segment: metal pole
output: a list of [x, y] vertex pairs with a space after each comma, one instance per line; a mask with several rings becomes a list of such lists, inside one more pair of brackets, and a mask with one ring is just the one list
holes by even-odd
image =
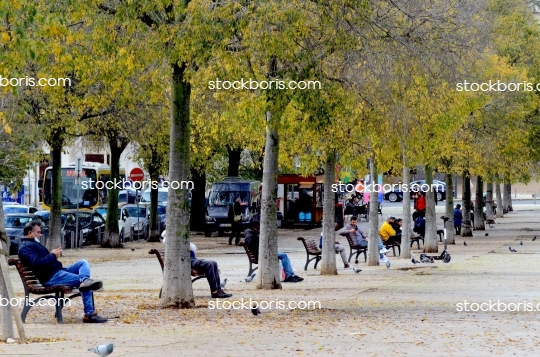
[[78, 172], [76, 181], [77, 183], [77, 201], [76, 216], [76, 220], [75, 241], [78, 249], [79, 243], [79, 228], [78, 221], [79, 205], [79, 201], [80, 201], [79, 197], [80, 191], [79, 193], [80, 187], [80, 176]]
[[[136, 199], [137, 207], [137, 224], [138, 234], [137, 239], [140, 240], [140, 232], [139, 219], [140, 214], [139, 209], [139, 203]], [[137, 198], [138, 190], [138, 189], [136, 189], [136, 196]]]

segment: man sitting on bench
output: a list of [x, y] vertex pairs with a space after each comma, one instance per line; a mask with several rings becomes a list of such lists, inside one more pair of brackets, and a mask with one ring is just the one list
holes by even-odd
[[[353, 246], [366, 247], [368, 246], [368, 240], [367, 235], [358, 228], [357, 223], [357, 216], [351, 216], [350, 223], [343, 227], [338, 233], [343, 236], [349, 236], [352, 241]], [[380, 262], [385, 264], [388, 258], [384, 255], [390, 251], [385, 248], [380, 237], [379, 236], [378, 242], [378, 246], [380, 257]]]
[[[259, 260], [259, 237], [260, 223], [258, 219], [258, 215], [255, 215], [251, 220], [251, 229], [247, 229], [245, 233], [245, 243], [253, 254]], [[281, 262], [286, 276], [284, 282], [292, 282], [294, 283], [303, 281], [304, 279], [300, 277], [295, 275], [292, 266], [288, 257], [286, 253], [278, 252], [278, 258]]]
[[90, 279], [90, 266], [86, 260], [80, 260], [63, 269], [62, 263], [57, 260], [62, 254], [62, 249], [59, 247], [49, 252], [45, 247], [40, 244], [39, 237], [41, 234], [41, 226], [39, 222], [35, 221], [31, 221], [23, 229], [24, 238], [22, 238], [19, 247], [18, 255], [22, 263], [32, 269], [41, 284], [46, 287], [61, 285], [77, 288], [81, 292], [84, 308], [85, 315], [83, 319], [83, 323], [104, 323], [108, 320], [96, 314], [93, 304], [92, 290], [97, 290], [101, 288], [103, 284], [100, 280], [94, 280]]
[[[190, 242], [190, 249], [191, 269], [200, 271], [204, 273], [210, 286], [212, 298], [229, 298], [233, 295], [224, 292], [221, 287], [220, 277], [217, 262], [209, 260], [199, 259], [196, 258], [196, 246]], [[162, 232], [163, 244], [166, 240], [166, 230]]]
[[392, 226], [393, 221], [394, 223], [395, 217], [389, 216], [388, 215], [387, 219], [382, 225], [380, 229], [379, 234], [384, 244], [390, 244], [395, 242], [400, 243], [401, 243], [401, 233], [396, 233], [396, 232]]

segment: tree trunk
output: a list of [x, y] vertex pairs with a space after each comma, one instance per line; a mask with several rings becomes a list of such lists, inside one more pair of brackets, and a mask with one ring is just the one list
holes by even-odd
[[378, 207], [378, 194], [373, 187], [376, 182], [374, 157], [373, 155], [369, 161], [369, 164], [371, 189], [369, 201], [369, 217], [370, 223], [369, 228], [368, 253], [368, 257], [367, 266], [375, 266], [379, 265], [380, 258], [378, 245], [379, 239]]
[[[185, 308], [193, 308], [195, 304], [191, 280], [191, 265], [190, 252], [189, 198], [187, 189], [174, 189], [169, 187], [168, 196], [167, 219], [167, 233], [163, 288], [161, 300], [162, 306]], [[169, 181], [188, 181], [190, 170], [190, 96], [191, 88], [189, 82], [184, 78], [186, 64], [171, 63], [173, 71], [172, 85], [171, 108], [170, 152], [169, 163]]]
[[228, 152], [228, 172], [227, 176], [232, 177], [240, 176], [239, 175], [239, 171], [240, 161], [242, 149], [240, 148], [231, 148], [227, 145], [226, 147]]
[[[0, 304], [0, 336], [2, 341], [5, 341], [9, 338], [15, 338], [12, 318], [12, 309], [10, 304]], [[7, 236], [6, 231], [4, 220], [4, 215], [2, 203], [2, 196], [0, 193], [0, 240], [1, 248], [9, 252], [9, 240]], [[7, 297], [11, 298], [13, 296], [9, 296], [7, 286], [3, 276], [3, 272], [1, 272], [0, 277], [0, 297]], [[5, 259], [5, 258], [0, 256], [0, 259]]]
[[503, 187], [504, 187], [503, 198], [503, 214], [508, 212], [513, 211], [512, 205], [511, 192], [511, 184], [505, 179]]
[[465, 170], [463, 176], [463, 193], [462, 197], [463, 207], [463, 214], [461, 236], [464, 237], [469, 237], [473, 236], [472, 228], [471, 215], [471, 195], [470, 182], [470, 178], [468, 170]]
[[46, 243], [46, 247], [49, 251], [61, 246], [62, 223], [61, 221], [62, 199], [62, 181], [61, 158], [62, 145], [60, 140], [55, 140], [49, 143], [51, 151], [51, 164], [52, 168], [51, 187], [51, 206], [49, 230], [49, 235]]
[[486, 197], [486, 220], [488, 224], [490, 224], [495, 223], [493, 215], [493, 181], [489, 181], [487, 184]]
[[497, 183], [495, 184], [496, 194], [497, 211], [496, 216], [498, 218], [502, 218], [503, 216], [503, 210], [502, 195], [501, 190], [500, 183]]
[[191, 229], [197, 231], [204, 231], [206, 222], [206, 207], [205, 203], [206, 173], [203, 169], [191, 168], [191, 180], [193, 181], [193, 185], [191, 207]]
[[262, 194], [260, 232], [258, 270], [257, 288], [262, 289], [281, 289], [281, 285], [278, 259], [277, 224], [277, 215], [276, 211], [279, 140], [277, 128], [278, 126], [278, 118], [272, 119], [270, 112], [267, 112], [266, 140], [263, 170], [263, 189]]
[[446, 222], [446, 226], [447, 242], [450, 244], [455, 244], [455, 236], [454, 219], [453, 221], [454, 213], [454, 204], [453, 175], [447, 170], [445, 181], [446, 185], [446, 197], [445, 216], [451, 219]]
[[[402, 231], [401, 252], [401, 256], [405, 258], [411, 258], [410, 240], [411, 230], [411, 196], [409, 192], [406, 192], [403, 196], [403, 222]], [[408, 188], [410, 184], [410, 168], [404, 164], [403, 169], [403, 185]]]
[[[120, 241], [118, 222], [119, 218], [118, 213], [119, 191], [114, 184], [112, 189], [108, 190], [108, 196], [107, 211], [105, 235], [102, 243], [102, 247], [111, 248], [122, 248], [123, 244]], [[111, 154], [111, 163], [110, 167], [111, 171], [110, 180], [114, 182], [121, 182], [120, 177], [120, 157], [130, 141], [115, 135], [110, 137], [109, 138], [109, 146]], [[124, 232], [124, 241], [127, 241], [126, 237], [129, 237], [131, 232]]]
[[474, 222], [474, 226], [473, 230], [485, 230], [483, 211], [483, 181], [482, 177], [478, 174], [477, 179], [476, 194], [475, 198], [474, 217], [475, 218]]
[[438, 241], [436, 215], [435, 194], [432, 186], [433, 182], [433, 173], [431, 167], [425, 165], [425, 182], [430, 188], [424, 193], [426, 196], [426, 227], [425, 242], [423, 252], [428, 253], [438, 252]]
[[328, 154], [325, 167], [324, 178], [323, 218], [323, 237], [322, 250], [321, 271], [321, 275], [337, 275], [335, 247], [335, 195], [332, 191], [331, 187], [335, 180], [335, 169], [336, 165], [335, 152], [333, 151]]

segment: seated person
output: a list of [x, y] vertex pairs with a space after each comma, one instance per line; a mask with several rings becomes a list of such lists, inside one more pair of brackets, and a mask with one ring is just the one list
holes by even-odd
[[35, 221], [30, 221], [24, 228], [23, 232], [24, 236], [21, 240], [18, 253], [21, 262], [31, 268], [42, 285], [46, 287], [57, 285], [63, 285], [78, 288], [81, 293], [83, 302], [85, 315], [83, 319], [83, 323], [105, 323], [108, 319], [98, 316], [94, 308], [92, 290], [97, 290], [101, 288], [103, 284], [100, 280], [94, 280], [90, 279], [90, 266], [86, 260], [80, 260], [69, 266], [64, 268], [58, 260], [62, 253], [62, 248], [55, 249], [50, 252], [38, 242], [41, 234], [41, 226], [39, 222]]
[[386, 220], [382, 225], [380, 229], [379, 234], [382, 240], [385, 244], [389, 244], [395, 242], [401, 243], [401, 233], [398, 234], [393, 228], [392, 225], [393, 221], [394, 223], [395, 218], [391, 216], [388, 216]]
[[390, 223], [393, 229], [395, 230], [396, 234], [398, 234], [402, 233], [402, 229], [401, 228], [403, 224], [403, 219], [399, 218]]
[[[335, 243], [334, 248], [336, 253], [338, 253], [339, 252], [344, 265], [344, 269], [352, 269], [348, 263], [346, 255], [345, 246], [341, 245], [339, 241], [336, 240]], [[321, 231], [319, 246], [319, 248], [322, 248], [323, 231], [322, 233]]]
[[[338, 233], [343, 236], [349, 236], [353, 244], [353, 247], [359, 247], [366, 248], [368, 245], [368, 236], [358, 228], [357, 223], [357, 216], [351, 216], [350, 223], [343, 227]], [[380, 257], [380, 262], [386, 262], [387, 260], [385, 254], [389, 252], [384, 246], [379, 236], [378, 242], [378, 246]]]
[[[251, 224], [251, 229], [247, 229], [245, 232], [245, 243], [253, 254], [259, 261], [259, 237], [260, 223], [256, 217], [254, 220], [252, 217]], [[300, 277], [295, 275], [291, 264], [287, 254], [278, 251], [278, 258], [281, 262], [286, 276], [284, 282], [292, 282], [294, 283], [303, 281], [304, 279]]]
[[[196, 256], [196, 246], [190, 242], [190, 249], [191, 269], [202, 271], [205, 275], [210, 286], [212, 298], [228, 298], [232, 297], [232, 294], [225, 293], [221, 288], [221, 284], [219, 272], [217, 262], [209, 260], [197, 259]], [[166, 230], [162, 232], [163, 244], [166, 240]]]

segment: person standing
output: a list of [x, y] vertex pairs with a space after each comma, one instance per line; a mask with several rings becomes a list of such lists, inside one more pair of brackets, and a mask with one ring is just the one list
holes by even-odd
[[459, 204], [457, 204], [454, 210], [454, 221], [455, 233], [458, 235], [462, 234], [461, 233], [461, 229], [462, 223], [463, 218], [461, 210], [461, 205]]
[[230, 206], [228, 214], [229, 221], [231, 224], [231, 233], [229, 239], [229, 245], [232, 245], [232, 240], [236, 235], [235, 243], [236, 247], [239, 243], [242, 232], [242, 212], [243, 210], [241, 204], [241, 200], [238, 196], [233, 205]]

